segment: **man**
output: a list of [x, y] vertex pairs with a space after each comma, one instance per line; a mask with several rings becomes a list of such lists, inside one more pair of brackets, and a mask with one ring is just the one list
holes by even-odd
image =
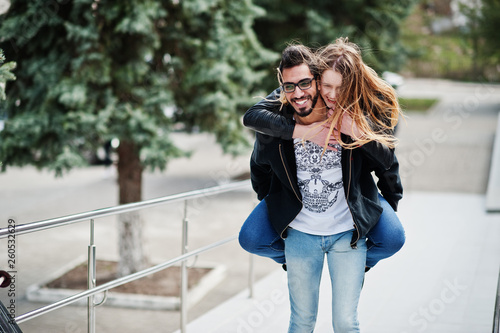
[[[326, 254], [332, 286], [332, 320], [335, 333], [358, 332], [357, 307], [364, 276], [366, 257], [365, 237], [361, 237], [346, 198], [348, 194], [344, 186], [343, 166], [349, 159], [338, 144], [335, 150], [327, 150], [309, 141], [280, 139], [257, 132], [251, 163], [251, 174], [252, 184], [260, 200], [265, 199], [271, 224], [280, 237], [285, 239], [285, 253], [291, 309], [289, 332], [313, 332], [316, 320], [319, 296], [319, 286]], [[283, 106], [278, 112], [300, 124], [307, 125], [326, 120], [328, 110], [319, 94], [319, 75], [313, 53], [303, 45], [294, 45], [286, 48], [283, 52], [279, 70]]]

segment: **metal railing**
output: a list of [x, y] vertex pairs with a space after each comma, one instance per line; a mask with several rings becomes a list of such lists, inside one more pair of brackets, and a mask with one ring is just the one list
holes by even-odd
[[[209, 196], [249, 187], [250, 182], [246, 180], [178, 194], [144, 201], [95, 210], [82, 213], [24, 224], [15, 226], [15, 231], [5, 228], [0, 229], [0, 239], [6, 238], [10, 235], [22, 235], [85, 221], [90, 221], [90, 243], [88, 249], [88, 289], [56, 302], [18, 316], [14, 319], [16, 323], [21, 323], [81, 300], [87, 298], [87, 325], [89, 333], [95, 332], [95, 308], [105, 302], [107, 291], [118, 286], [137, 280], [165, 269], [177, 263], [181, 263], [180, 320], [180, 332], [186, 332], [187, 316], [187, 267], [186, 263], [188, 259], [237, 239], [237, 234], [192, 251], [188, 252], [187, 235], [188, 230], [187, 207], [188, 200]], [[143, 209], [174, 202], [184, 201], [184, 214], [182, 230], [182, 255], [157, 265], [103, 284], [96, 287], [96, 262], [94, 238], [94, 219]], [[253, 264], [251, 255], [249, 274], [249, 282], [250, 298], [253, 294]], [[94, 295], [105, 292], [103, 300], [99, 303], [94, 303]]]
[[497, 285], [494, 314], [493, 324], [493, 328], [492, 333], [500, 333], [500, 272], [499, 270], [499, 275]]

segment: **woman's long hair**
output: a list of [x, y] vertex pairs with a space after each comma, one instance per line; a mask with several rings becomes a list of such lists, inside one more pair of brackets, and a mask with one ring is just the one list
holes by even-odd
[[[334, 135], [343, 148], [352, 149], [371, 141], [377, 141], [391, 148], [396, 147], [397, 141], [394, 135], [394, 129], [398, 122], [401, 112], [395, 90], [387, 83], [379, 77], [375, 71], [363, 62], [360, 50], [356, 44], [348, 42], [348, 38], [338, 38], [335, 42], [317, 50], [318, 64], [321, 74], [330, 68], [342, 75], [342, 82], [336, 96], [336, 106], [334, 111], [327, 120], [330, 124], [330, 135]], [[342, 117], [346, 112], [350, 115], [357, 127], [363, 134], [361, 138], [356, 138], [355, 142], [349, 143], [342, 141], [340, 135], [333, 132], [335, 127], [339, 133], [342, 126]]]

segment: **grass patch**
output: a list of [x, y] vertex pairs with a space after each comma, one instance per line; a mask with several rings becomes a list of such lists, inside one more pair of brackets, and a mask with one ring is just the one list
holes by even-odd
[[399, 102], [400, 106], [403, 110], [404, 111], [419, 111], [423, 112], [426, 111], [431, 108], [434, 104], [438, 102], [438, 99], [426, 98], [399, 98]]

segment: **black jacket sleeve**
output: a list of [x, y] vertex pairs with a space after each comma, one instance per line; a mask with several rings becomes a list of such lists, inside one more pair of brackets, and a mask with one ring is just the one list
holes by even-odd
[[397, 211], [398, 203], [403, 197], [403, 189], [399, 173], [399, 163], [395, 154], [393, 154], [393, 160], [391, 164], [390, 168], [386, 169], [380, 168], [375, 168], [375, 174], [378, 178], [377, 186], [380, 190], [382, 195], [387, 201], [395, 211]]
[[361, 146], [359, 149], [361, 149], [366, 157], [377, 167], [386, 170], [388, 170], [392, 165], [395, 157], [394, 150], [379, 142], [375, 141], [371, 141]]
[[279, 101], [280, 87], [270, 94], [264, 99], [247, 110], [243, 118], [243, 125], [257, 132], [276, 137], [288, 140], [292, 139], [295, 123], [292, 119], [288, 119], [278, 112], [282, 103]]
[[254, 145], [254, 149], [252, 153], [250, 162], [251, 176], [251, 180], [252, 186], [254, 190], [257, 194], [258, 200], [263, 200], [268, 194], [270, 189], [273, 172], [270, 165], [268, 161], [263, 158], [262, 150], [263, 148], [260, 144], [259, 138], [263, 136], [257, 133]]

